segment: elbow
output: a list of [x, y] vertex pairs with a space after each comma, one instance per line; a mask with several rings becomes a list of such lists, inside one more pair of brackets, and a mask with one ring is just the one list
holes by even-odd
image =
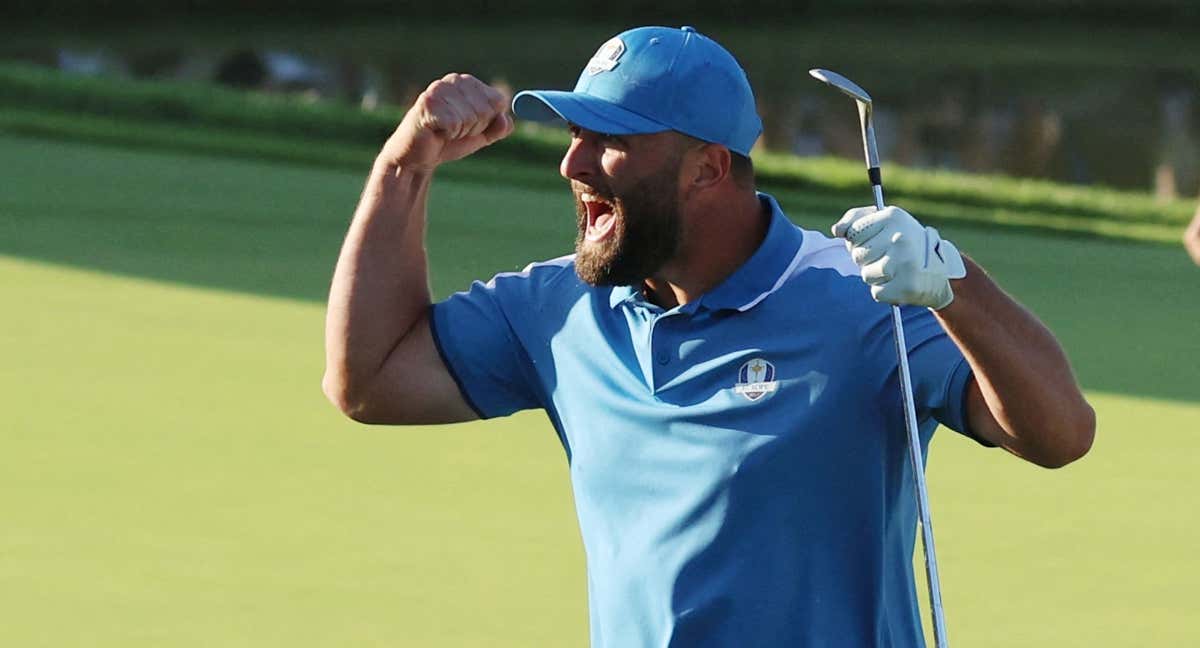
[[1078, 411], [1069, 422], [1064, 423], [1061, 432], [1060, 440], [1053, 453], [1049, 453], [1038, 463], [1044, 467], [1054, 469], [1063, 467], [1085, 456], [1090, 450], [1094, 442], [1096, 425], [1096, 418], [1094, 409], [1084, 401]]
[[322, 390], [327, 399], [343, 414], [354, 421], [367, 424], [375, 422], [372, 418], [367, 399], [363, 397], [360, 389], [355, 389], [351, 381], [335, 372], [327, 370], [322, 380]]

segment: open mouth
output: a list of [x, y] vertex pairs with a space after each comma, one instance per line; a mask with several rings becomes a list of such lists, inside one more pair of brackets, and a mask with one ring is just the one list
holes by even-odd
[[584, 238], [590, 242], [597, 242], [605, 240], [613, 234], [616, 221], [613, 204], [590, 193], [581, 193], [580, 198], [586, 209], [587, 220]]

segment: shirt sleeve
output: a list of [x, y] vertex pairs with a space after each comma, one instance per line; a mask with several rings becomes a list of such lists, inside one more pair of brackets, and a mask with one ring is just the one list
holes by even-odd
[[476, 281], [467, 291], [457, 293], [433, 306], [430, 320], [435, 344], [445, 364], [466, 400], [482, 419], [508, 415], [520, 410], [542, 407], [541, 390], [531, 361], [514, 326], [512, 314], [529, 311], [523, 302], [522, 277], [512, 275], [494, 278], [486, 284]]
[[902, 313], [915, 401], [919, 412], [924, 410], [940, 423], [988, 447], [994, 446], [975, 435], [970, 429], [966, 408], [968, 388], [974, 375], [971, 367], [957, 346], [928, 309], [917, 307], [903, 307]]

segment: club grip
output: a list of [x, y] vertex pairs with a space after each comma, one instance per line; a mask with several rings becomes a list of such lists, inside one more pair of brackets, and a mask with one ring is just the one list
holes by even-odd
[[880, 168], [878, 166], [868, 167], [868, 176], [870, 181], [876, 209], [881, 210], [885, 208], [885, 202], [884, 202]]

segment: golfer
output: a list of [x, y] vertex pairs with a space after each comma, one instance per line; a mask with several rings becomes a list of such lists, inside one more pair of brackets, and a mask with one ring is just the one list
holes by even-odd
[[[922, 446], [938, 424], [1042, 466], [1059, 467], [1085, 455], [1093, 440], [1094, 417], [1053, 334], [948, 241], [898, 207], [852, 209], [833, 227], [834, 238], [794, 227], [773, 197], [756, 191], [749, 152], [762, 129], [746, 75], [726, 49], [691, 28], [644, 27], [612, 37], [587, 61], [574, 91], [522, 91], [512, 103], [517, 118], [566, 122], [572, 139], [559, 168], [575, 197], [578, 232], [574, 253], [496, 276], [436, 304], [431, 302], [424, 237], [427, 199], [437, 166], [473, 153], [511, 133], [514, 124], [501, 93], [469, 75], [449, 74], [425, 89], [380, 152], [361, 197], [334, 273], [327, 314], [325, 394], [358, 422], [421, 425], [495, 417], [527, 409], [545, 410], [566, 452], [587, 559], [591, 641], [595, 647], [732, 646], [923, 646], [912, 565], [916, 513], [889, 304], [902, 304]], [[499, 205], [491, 216], [499, 227], [514, 217]]]
[[1200, 265], [1200, 205], [1198, 205], [1192, 220], [1185, 230], [1183, 237], [1183, 244], [1185, 249], [1195, 264]]

